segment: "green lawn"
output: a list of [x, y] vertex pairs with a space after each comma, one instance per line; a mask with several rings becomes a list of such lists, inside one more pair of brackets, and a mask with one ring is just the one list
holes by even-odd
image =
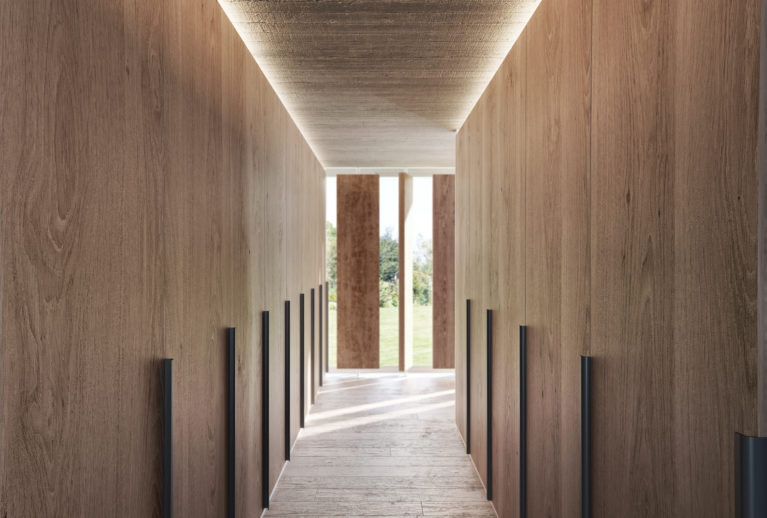
[[[414, 364], [418, 366], [431, 366], [432, 362], [432, 306], [414, 306]], [[380, 366], [398, 366], [398, 308], [380, 308]], [[329, 361], [331, 368], [336, 366], [337, 323], [335, 310], [330, 310], [329, 315]]]

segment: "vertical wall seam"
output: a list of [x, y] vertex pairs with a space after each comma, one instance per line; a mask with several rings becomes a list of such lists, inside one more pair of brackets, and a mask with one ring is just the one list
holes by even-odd
[[523, 262], [523, 325], [527, 324], [526, 312], [527, 308], [527, 209], [527, 191], [528, 149], [528, 111], [529, 107], [528, 90], [529, 77], [528, 72], [528, 63], [529, 59], [528, 52], [529, 47], [526, 36], [524, 42], [524, 107], [524, 144], [523, 183], [523, 249], [524, 253]]
[[767, 376], [767, 319], [767, 242], [767, 155], [767, 90], [765, 86], [767, 79], [767, 0], [762, 0], [760, 5], [759, 78], [757, 155], [757, 181], [758, 185], [757, 218], [757, 373], [757, 413], [758, 433], [761, 437], [767, 435]]
[[592, 240], [593, 214], [592, 195], [593, 157], [593, 111], [594, 103], [593, 86], [594, 64], [594, 4], [596, 0], [590, 0], [590, 55], [589, 59], [590, 63], [589, 68], [589, 119], [588, 123], [589, 139], [588, 162], [588, 195], [587, 199], [588, 205], [588, 234], [587, 253], [589, 273], [587, 280], [588, 284], [588, 299], [587, 344], [588, 350], [586, 351], [589, 356], [592, 352], [592, 311], [593, 307], [592, 300], [593, 271], [592, 260], [593, 241]]

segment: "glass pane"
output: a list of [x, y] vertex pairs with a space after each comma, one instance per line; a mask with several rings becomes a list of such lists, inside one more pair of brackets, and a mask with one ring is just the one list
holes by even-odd
[[413, 223], [415, 240], [413, 248], [413, 362], [416, 366], [432, 366], [432, 281], [433, 275], [432, 244], [433, 194], [431, 177], [415, 177], [413, 181], [413, 203], [411, 215]]
[[398, 177], [380, 177], [380, 201], [379, 206], [380, 216], [379, 273], [380, 363], [380, 367], [399, 366], [399, 328], [398, 299], [399, 247], [398, 240], [399, 190]]

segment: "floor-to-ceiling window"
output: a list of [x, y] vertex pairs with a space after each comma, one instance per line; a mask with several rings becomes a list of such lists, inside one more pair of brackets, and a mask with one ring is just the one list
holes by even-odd
[[399, 318], [398, 313], [399, 293], [398, 280], [399, 276], [398, 195], [398, 179], [394, 177], [381, 177], [379, 187], [380, 196], [379, 215], [380, 242], [379, 247], [379, 274], [380, 362], [381, 367], [393, 367], [398, 365], [399, 357]]
[[414, 230], [413, 263], [413, 365], [418, 366], [432, 366], [432, 284], [433, 266], [432, 253], [433, 249], [432, 224], [433, 215], [432, 204], [433, 195], [432, 190], [433, 183], [431, 177], [414, 177], [413, 182], [413, 202], [411, 210]]
[[336, 177], [326, 177], [326, 277], [328, 284], [329, 309], [328, 314], [328, 366], [335, 369], [337, 363], [337, 241], [337, 186]]
[[[412, 185], [412, 203], [408, 218], [412, 227], [411, 246], [412, 254], [408, 258], [412, 263], [412, 345], [412, 365], [419, 367], [428, 367], [432, 366], [433, 274], [433, 206], [433, 182], [431, 177], [414, 177]], [[386, 368], [396, 367], [399, 362], [400, 294], [399, 279], [401, 268], [399, 261], [400, 244], [399, 227], [399, 179], [395, 176], [382, 176], [379, 180], [379, 279], [378, 291], [379, 313], [379, 340], [380, 366]], [[337, 177], [327, 177], [326, 184], [326, 274], [329, 286], [329, 340], [328, 347], [330, 367], [335, 368], [337, 361]]]

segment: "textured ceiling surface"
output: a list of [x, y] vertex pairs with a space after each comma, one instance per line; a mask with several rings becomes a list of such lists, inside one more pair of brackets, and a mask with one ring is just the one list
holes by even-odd
[[219, 0], [224, 9], [325, 167], [453, 167], [455, 134], [530, 17], [540, 0]]

